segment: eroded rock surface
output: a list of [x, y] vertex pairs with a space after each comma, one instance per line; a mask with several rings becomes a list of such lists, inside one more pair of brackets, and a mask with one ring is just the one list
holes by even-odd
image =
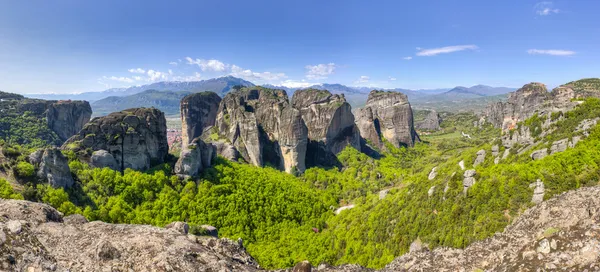
[[203, 142], [200, 138], [196, 138], [191, 143], [186, 145], [182, 150], [179, 158], [175, 165], [174, 169], [174, 173], [182, 177], [196, 177], [204, 169], [211, 166], [213, 160], [216, 156], [216, 147], [209, 143]]
[[546, 271], [550, 270], [571, 271], [594, 271], [600, 268], [600, 219], [600, 187], [589, 187], [566, 193], [539, 204], [525, 212], [502, 232], [486, 240], [473, 243], [463, 250], [444, 247], [431, 251], [413, 252], [397, 258], [381, 271]]
[[[226, 239], [189, 235], [182, 232], [185, 228], [177, 228], [177, 231], [144, 225], [109, 224], [97, 221], [88, 223], [63, 219], [62, 215], [48, 205], [24, 201], [0, 199], [0, 233], [5, 236], [5, 243], [0, 243], [0, 270], [5, 271], [214, 271], [259, 271], [256, 262], [237, 242]], [[187, 224], [178, 221], [177, 226]], [[11, 231], [18, 227], [19, 231]]]
[[296, 171], [301, 172], [305, 170], [305, 159], [308, 140], [308, 130], [299, 111], [291, 106], [286, 91], [257, 87], [249, 87], [227, 94], [220, 104], [216, 121], [216, 126], [221, 137], [234, 146], [244, 160], [258, 166], [269, 164], [290, 173]]
[[201, 137], [205, 130], [215, 125], [215, 122], [221, 100], [221, 99], [216, 93], [210, 92], [201, 92], [185, 96], [181, 101], [180, 108], [182, 123], [182, 144], [185, 145], [190, 144], [196, 137]]
[[357, 117], [357, 123], [361, 136], [374, 145], [379, 148], [383, 147], [383, 138], [396, 147], [407, 146], [413, 146], [419, 139], [414, 127], [412, 109], [406, 95], [398, 92], [379, 91], [373, 90], [369, 95], [365, 107], [358, 110]]
[[72, 136], [78, 133], [91, 118], [92, 110], [88, 101], [68, 101], [57, 101], [48, 105], [46, 113], [48, 126], [57, 134], [62, 141], [65, 141]]
[[424, 120], [420, 122], [419, 122], [415, 125], [416, 129], [420, 130], [429, 131], [436, 131], [441, 129], [440, 127], [441, 119], [439, 114], [435, 110], [431, 110], [426, 116]]
[[117, 163], [116, 169], [121, 171], [127, 168], [138, 170], [145, 170], [156, 164], [163, 163], [168, 153], [168, 146], [166, 132], [166, 122], [164, 114], [159, 110], [152, 108], [134, 108], [118, 112], [115, 112], [103, 117], [95, 118], [85, 125], [83, 129], [64, 143], [61, 149], [70, 149], [76, 151], [79, 156], [89, 160], [93, 154], [88, 154], [88, 150], [95, 151], [104, 150], [110, 153]]
[[299, 111], [303, 120], [307, 127], [308, 133], [307, 164], [311, 166], [320, 165], [330, 165], [336, 160], [335, 155], [340, 152], [348, 145], [360, 150], [360, 134], [355, 122], [354, 116], [351, 111], [351, 106], [346, 101], [343, 94], [332, 94], [328, 91], [312, 89], [305, 90], [299, 90], [294, 93], [292, 100], [293, 107]]
[[38, 178], [47, 181], [52, 187], [57, 188], [70, 188], [74, 183], [70, 170], [68, 163], [68, 159], [61, 153], [60, 149], [52, 147], [44, 149], [39, 160], [39, 167], [37, 173]]

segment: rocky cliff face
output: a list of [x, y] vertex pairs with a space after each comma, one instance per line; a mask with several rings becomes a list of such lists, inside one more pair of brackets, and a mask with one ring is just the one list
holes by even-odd
[[70, 137], [78, 132], [90, 119], [92, 112], [90, 105], [87, 101], [78, 101], [64, 100], [58, 101], [52, 100], [30, 99], [21, 96], [5, 93], [4, 97], [0, 104], [0, 110], [6, 113], [10, 113], [20, 115], [27, 112], [41, 119], [45, 117], [48, 127], [57, 134], [62, 142], [66, 141]]
[[37, 171], [37, 176], [40, 180], [48, 182], [53, 188], [68, 188], [72, 187], [74, 183], [68, 163], [68, 159], [61, 153], [60, 149], [53, 147], [49, 148], [39, 149], [29, 155], [28, 161], [36, 167]]
[[529, 83], [520, 88], [516, 92], [510, 93], [507, 102], [499, 102], [491, 104], [486, 111], [487, 120], [495, 126], [503, 128], [503, 130], [508, 130], [514, 128], [517, 122], [522, 121], [532, 116], [536, 113], [545, 111], [551, 103], [552, 96], [549, 94], [545, 85], [541, 83]]
[[86, 101], [58, 101], [47, 106], [46, 114], [48, 125], [60, 138], [62, 141], [66, 141], [70, 137], [79, 132], [90, 119], [92, 112], [90, 104]]
[[216, 93], [210, 92], [202, 92], [189, 95], [185, 97], [181, 100], [180, 108], [182, 123], [182, 144], [186, 145], [192, 142], [193, 139], [200, 137], [207, 128], [214, 126], [221, 98]]
[[175, 165], [174, 172], [181, 177], [195, 177], [205, 168], [211, 165], [213, 160], [216, 156], [216, 147], [209, 143], [203, 142], [200, 138], [196, 138], [182, 149], [179, 159]]
[[294, 93], [292, 100], [293, 107], [299, 111], [308, 129], [308, 136], [309, 142], [307, 150], [307, 164], [311, 166], [316, 165], [330, 165], [332, 161], [336, 160], [334, 155], [340, 152], [348, 145], [360, 150], [360, 133], [355, 123], [354, 116], [351, 111], [351, 106], [346, 101], [343, 94], [332, 95], [329, 91], [312, 89], [305, 90], [299, 90]]
[[287, 94], [282, 90], [277, 90], [259, 87], [249, 87], [227, 94], [223, 99], [219, 107], [215, 125], [219, 136], [232, 144], [246, 161], [259, 166], [269, 164], [289, 172], [296, 170], [302, 172], [305, 168], [304, 164], [308, 131], [299, 111], [291, 107]]
[[600, 192], [600, 187], [589, 187], [565, 193], [542, 203], [526, 211], [513, 223], [502, 232], [486, 240], [474, 243], [464, 249], [440, 248], [430, 251], [412, 252], [396, 259], [382, 271], [543, 271], [553, 270], [568, 271], [596, 271], [600, 266], [600, 213], [600, 200], [597, 196]]
[[44, 204], [25, 201], [0, 199], [0, 271], [165, 271], [255, 271], [259, 270], [255, 261], [238, 242], [210, 237], [191, 235], [176, 229], [166, 229], [144, 225], [109, 224], [97, 221], [88, 223], [82, 216], [76, 215], [64, 217], [56, 210]]
[[564, 112], [573, 109], [578, 103], [572, 100], [576, 98], [584, 98], [598, 96], [599, 92], [579, 90], [574, 89], [571, 85], [564, 85], [556, 88], [549, 92], [544, 84], [540, 83], [529, 83], [520, 88], [516, 92], [510, 93], [507, 102], [499, 102], [491, 104], [487, 109], [485, 114], [488, 121], [496, 127], [502, 128], [504, 132], [513, 129], [518, 122], [525, 120], [536, 114], [541, 115], [546, 115], [553, 112], [563, 111]]
[[439, 115], [435, 110], [431, 110], [427, 115], [424, 120], [420, 122], [415, 125], [416, 129], [420, 130], [429, 131], [436, 131], [441, 129], [440, 127], [441, 119]]
[[361, 135], [372, 144], [380, 148], [383, 147], [382, 139], [385, 139], [396, 147], [405, 146], [413, 146], [416, 141], [420, 140], [414, 128], [412, 108], [409, 103], [406, 95], [398, 92], [390, 92], [373, 90], [370, 93], [365, 107], [359, 110], [357, 116], [357, 122]]
[[85, 125], [79, 133], [68, 139], [62, 147], [64, 149], [71, 149], [88, 160], [92, 154], [88, 154], [89, 150], [94, 151], [104, 150], [112, 155], [116, 162], [117, 170], [123, 170], [127, 168], [138, 170], [145, 170], [156, 164], [163, 163], [168, 153], [168, 146], [166, 132], [166, 122], [163, 112], [153, 108], [134, 108], [118, 112], [112, 113], [106, 116], [95, 118]]

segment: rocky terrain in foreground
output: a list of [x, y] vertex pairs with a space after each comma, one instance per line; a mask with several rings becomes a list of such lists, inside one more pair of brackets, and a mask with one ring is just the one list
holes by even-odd
[[[254, 271], [261, 270], [253, 258], [246, 253], [242, 242], [188, 234], [184, 223], [170, 224], [166, 229], [144, 225], [111, 224], [100, 222], [88, 222], [82, 216], [76, 215], [64, 217], [48, 205], [25, 201], [0, 199], [0, 270], [5, 271]], [[411, 252], [396, 259], [381, 271], [597, 271], [600, 266], [600, 186], [584, 188], [561, 194], [526, 211], [502, 232], [488, 239], [474, 243], [464, 249], [440, 248], [429, 251], [426, 246], [418, 245], [411, 246]], [[312, 266], [304, 262], [286, 271], [373, 271], [356, 265], [346, 265], [335, 267], [324, 264]]]

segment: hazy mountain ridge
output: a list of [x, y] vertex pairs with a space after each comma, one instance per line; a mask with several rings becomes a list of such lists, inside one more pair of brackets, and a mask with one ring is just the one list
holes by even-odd
[[[174, 81], [167, 81], [126, 88], [114, 88], [99, 92], [90, 92], [78, 94], [47, 94], [27, 95], [36, 98], [73, 100], [77, 99], [92, 101], [94, 116], [99, 116], [133, 107], [153, 106], [163, 111], [168, 115], [179, 115], [179, 102], [186, 94], [208, 91], [214, 92], [223, 98], [235, 85], [250, 86], [256, 86], [251, 82], [231, 76], [227, 76], [199, 81], [182, 82]], [[329, 91], [333, 94], [344, 94], [348, 103], [354, 108], [359, 108], [364, 106], [370, 91], [374, 89], [399, 92], [406, 94], [413, 105], [417, 108], [458, 111], [463, 110], [473, 110], [478, 111], [484, 108], [487, 103], [505, 100], [505, 94], [516, 89], [511, 88], [476, 85], [468, 88], [460, 86], [450, 89], [425, 89], [413, 90], [401, 88], [386, 89], [371, 87], [359, 87], [336, 84], [323, 83], [304, 88], [293, 88], [268, 84], [260, 85], [268, 88], [285, 90], [290, 96], [297, 90], [310, 88]]]
[[126, 88], [113, 88], [98, 92], [86, 92], [78, 94], [28, 94], [27, 97], [54, 100], [65, 100], [69, 99], [74, 100], [81, 100], [94, 101], [99, 100], [113, 96], [128, 96], [143, 92], [147, 90], [166, 91], [178, 92], [185, 91], [189, 92], [212, 91], [222, 96], [226, 94], [230, 88], [236, 85], [250, 86], [254, 86], [254, 84], [245, 80], [231, 76], [230, 76], [216, 78], [198, 81], [164, 81], [138, 86], [134, 86]]

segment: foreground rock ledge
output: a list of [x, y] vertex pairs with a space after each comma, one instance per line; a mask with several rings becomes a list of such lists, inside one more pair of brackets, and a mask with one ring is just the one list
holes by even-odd
[[[230, 240], [186, 235], [178, 231], [143, 225], [110, 224], [101, 222], [85, 222], [84, 218], [73, 216], [64, 218], [54, 209], [44, 204], [13, 200], [0, 200], [0, 271], [112, 271], [185, 271], [256, 271], [260, 270], [252, 257], [236, 242]], [[485, 240], [474, 243], [465, 249], [442, 248], [413, 252], [397, 258], [381, 271], [537, 271], [541, 268], [545, 271], [598, 271], [600, 265], [600, 187], [588, 187], [562, 194], [528, 210], [503, 232]], [[323, 264], [310, 268], [314, 271], [373, 271], [356, 265], [346, 265], [335, 267]]]
[[257, 264], [238, 243], [227, 239], [220, 239], [183, 234], [178, 231], [143, 225], [110, 224], [98, 221], [87, 223], [83, 220], [68, 220], [54, 209], [44, 204], [22, 201], [0, 199], [0, 239], [0, 265], [0, 271], [258, 271]]

